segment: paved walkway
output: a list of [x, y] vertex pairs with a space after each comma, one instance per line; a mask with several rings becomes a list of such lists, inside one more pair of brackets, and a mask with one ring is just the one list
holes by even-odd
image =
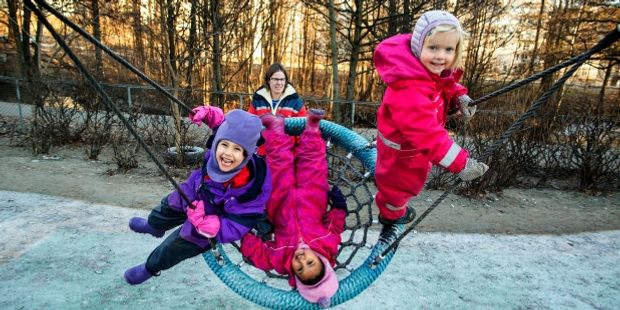
[[[0, 191], [0, 309], [169, 309], [174, 308], [197, 309], [256, 309], [260, 308], [238, 296], [220, 282], [199, 257], [184, 262], [156, 278], [136, 287], [128, 286], [121, 277], [125, 269], [143, 261], [160, 240], [130, 232], [126, 225], [130, 216], [147, 215], [146, 211], [116, 207], [35, 194]], [[378, 280], [355, 299], [336, 308], [343, 309], [618, 309], [620, 302], [620, 231], [556, 236], [503, 236], [460, 234], [418, 234], [410, 236], [401, 245], [392, 263]], [[370, 237], [376, 239], [376, 232]]]

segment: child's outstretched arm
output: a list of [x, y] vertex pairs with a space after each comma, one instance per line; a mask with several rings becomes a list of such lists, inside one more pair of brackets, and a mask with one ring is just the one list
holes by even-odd
[[267, 247], [266, 242], [259, 237], [252, 234], [246, 234], [243, 238], [241, 244], [241, 253], [245, 259], [246, 259], [254, 266], [262, 270], [268, 271], [274, 269], [271, 260], [271, 250]]
[[347, 208], [346, 199], [338, 187], [334, 185], [331, 190], [327, 193], [330, 201], [331, 206], [331, 210], [325, 214], [324, 223], [332, 233], [340, 235], [344, 230], [345, 219], [347, 214]]
[[448, 131], [438, 121], [436, 108], [431, 99], [412, 89], [413, 90], [403, 91], [398, 93], [389, 105], [392, 120], [399, 120], [397, 126], [403, 137], [405, 148], [400, 150], [402, 156], [406, 156], [407, 151], [424, 153], [434, 165], [439, 165], [453, 173], [457, 173], [464, 169], [469, 152], [462, 148], [450, 138]]
[[220, 217], [221, 227], [216, 237], [218, 242], [223, 243], [227, 243], [239, 240], [241, 240], [243, 236], [250, 232], [251, 228], [255, 226], [263, 215], [262, 213], [252, 213], [248, 214], [225, 214]]
[[458, 83], [454, 83], [450, 90], [448, 92], [448, 97], [446, 101], [450, 104], [449, 111], [460, 111], [465, 120], [468, 121], [473, 117], [478, 107], [470, 104], [474, 102], [474, 100], [468, 96], [468, 89], [464, 86]]
[[214, 129], [220, 126], [224, 119], [224, 114], [221, 108], [212, 106], [204, 106], [204, 105], [193, 109], [188, 116], [189, 120], [200, 127], [202, 123], [206, 124], [209, 128]]
[[[201, 171], [200, 169], [195, 169], [190, 175], [186, 181], [180, 184], [178, 190], [175, 191], [168, 195], [167, 201], [169, 206], [174, 209], [181, 212], [185, 212], [190, 203], [196, 200], [197, 189], [200, 187], [202, 178]], [[189, 200], [190, 201], [185, 201], [185, 197], [178, 192], [182, 191]]]
[[466, 121], [470, 120], [474, 115], [476, 111], [476, 106], [469, 105], [474, 101], [468, 96], [468, 89], [464, 86], [458, 83], [463, 74], [463, 70], [459, 69], [456, 69], [448, 76], [441, 78], [441, 82], [447, 85], [445, 90], [445, 99], [449, 107], [449, 111], [455, 112], [457, 110], [461, 112]]

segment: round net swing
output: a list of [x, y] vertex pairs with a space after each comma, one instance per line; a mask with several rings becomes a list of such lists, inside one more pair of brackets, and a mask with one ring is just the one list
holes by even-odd
[[[379, 259], [377, 259], [403, 230], [403, 225], [394, 225], [392, 229], [384, 231], [374, 246], [371, 246], [368, 233], [373, 221], [372, 203], [373, 195], [372, 182], [376, 157], [376, 150], [368, 140], [351, 130], [331, 122], [322, 120], [320, 126], [323, 138], [329, 142], [327, 153], [329, 183], [338, 185], [347, 199], [348, 211], [345, 227], [338, 253], [335, 269], [339, 277], [339, 289], [331, 299], [331, 307], [343, 303], [359, 294], [380, 276], [392, 259], [395, 249], [391, 250]], [[203, 256], [207, 264], [220, 279], [236, 293], [252, 302], [265, 307], [276, 309], [292, 308], [319, 309], [319, 305], [310, 303], [305, 300], [282, 279], [287, 277], [270, 273], [266, 273], [244, 263], [240, 253], [231, 246], [218, 244], [215, 250], [206, 252]], [[299, 136], [305, 126], [306, 118], [289, 118], [285, 121], [287, 134]]]

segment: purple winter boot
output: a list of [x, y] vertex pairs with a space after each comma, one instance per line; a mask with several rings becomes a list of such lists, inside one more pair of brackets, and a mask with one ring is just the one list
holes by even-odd
[[305, 131], [315, 132], [319, 132], [320, 130], [320, 120], [324, 118], [325, 112], [324, 110], [320, 109], [310, 109], [308, 114], [307, 117], [306, 127]]
[[146, 269], [145, 264], [141, 264], [133, 267], [125, 271], [124, 275], [125, 281], [131, 285], [135, 285], [140, 284], [144, 282], [153, 276], [153, 274]]
[[140, 217], [134, 217], [130, 219], [129, 224], [129, 228], [133, 231], [139, 233], [146, 233], [151, 235], [157, 238], [161, 238], [165, 233], [165, 231], [164, 230], [156, 229], [149, 225], [148, 220]]
[[284, 118], [280, 116], [276, 116], [272, 114], [265, 114], [260, 116], [261, 121], [262, 123], [267, 129], [272, 130], [276, 132], [284, 132], [285, 126], [284, 122]]

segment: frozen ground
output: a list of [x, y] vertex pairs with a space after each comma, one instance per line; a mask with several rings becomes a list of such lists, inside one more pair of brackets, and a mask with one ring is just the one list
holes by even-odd
[[[147, 215], [146, 211], [36, 194], [0, 191], [0, 309], [160, 309], [183, 308], [219, 309], [260, 308], [238, 296], [220, 282], [199, 257], [186, 261], [142, 285], [134, 287], [127, 285], [121, 277], [125, 269], [143, 261], [160, 240], [130, 232], [126, 224], [130, 216]], [[620, 302], [620, 230], [558, 235], [506, 235], [439, 233], [419, 233], [408, 237], [401, 245], [391, 264], [377, 281], [356, 298], [338, 307], [344, 309], [618, 309]]]

